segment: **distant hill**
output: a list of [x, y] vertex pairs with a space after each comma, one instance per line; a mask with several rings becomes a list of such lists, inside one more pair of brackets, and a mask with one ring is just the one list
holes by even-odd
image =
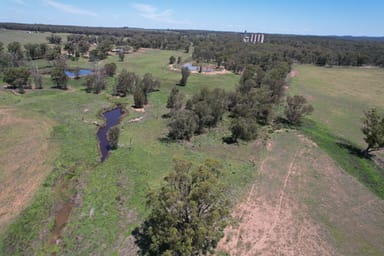
[[358, 36], [338, 36], [335, 38], [338, 38], [350, 40], [357, 40], [361, 41], [362, 40], [369, 41], [384, 42], [384, 37], [374, 37]]

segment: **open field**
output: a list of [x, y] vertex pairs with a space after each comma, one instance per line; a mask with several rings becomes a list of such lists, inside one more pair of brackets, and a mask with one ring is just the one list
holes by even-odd
[[[349, 68], [343, 67], [325, 68], [307, 65], [297, 65], [293, 67], [295, 75], [290, 84], [288, 91], [290, 95], [297, 94], [304, 95], [315, 108], [314, 112], [304, 124], [302, 129], [304, 133], [312, 139], [342, 167], [346, 171], [364, 184], [379, 196], [384, 199], [384, 174], [380, 168], [372, 161], [361, 156], [361, 150], [366, 147], [361, 130], [361, 119], [365, 110], [376, 106], [380, 111], [384, 111], [384, 102], [381, 97], [384, 93], [384, 70], [379, 68]], [[376, 152], [377, 157], [383, 159], [384, 155], [383, 152]]]
[[237, 204], [233, 213], [236, 222], [226, 228], [225, 236], [219, 244], [218, 251], [226, 252], [232, 255], [384, 255], [384, 242], [382, 234], [384, 227], [384, 202], [337, 166], [333, 160], [328, 156], [314, 143], [296, 132], [291, 131], [275, 134], [267, 147], [267, 153], [256, 170], [258, 177], [243, 200]]
[[290, 87], [288, 91], [292, 95], [297, 94], [305, 96], [314, 107], [315, 111], [310, 118], [324, 125], [334, 132], [338, 136], [343, 138], [361, 147], [365, 146], [362, 133], [360, 132], [362, 113], [369, 108], [376, 107], [384, 112], [384, 102], [383, 98], [384, 92], [384, 70], [381, 68], [346, 68], [340, 67], [328, 68], [318, 67], [310, 65], [296, 65], [292, 68], [297, 71], [297, 75], [292, 79]]
[[52, 169], [53, 161], [56, 158], [57, 146], [49, 140], [54, 124], [51, 120], [36, 114], [30, 114], [10, 108], [4, 108], [0, 107], [0, 139], [1, 143], [0, 154], [0, 233], [1, 235], [9, 224], [29, 203], [34, 194]]
[[[21, 46], [22, 45], [29, 43], [48, 43], [47, 39], [46, 38], [52, 34], [48, 32], [36, 32], [38, 33], [33, 32], [14, 30], [0, 30], [0, 42], [2, 42], [3, 43], [5, 48], [10, 43], [15, 41], [20, 42]], [[65, 42], [66, 40], [66, 36], [69, 34], [63, 33], [58, 33], [55, 35], [57, 35], [61, 36], [63, 41]]]

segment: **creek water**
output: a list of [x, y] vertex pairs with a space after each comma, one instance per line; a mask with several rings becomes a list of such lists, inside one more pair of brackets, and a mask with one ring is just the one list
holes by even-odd
[[120, 108], [116, 108], [114, 109], [103, 113], [106, 122], [105, 125], [98, 130], [97, 135], [101, 157], [101, 162], [103, 162], [107, 157], [110, 150], [110, 146], [107, 137], [107, 133], [110, 128], [118, 124], [120, 120], [120, 118], [123, 113], [123, 112]]
[[[193, 64], [191, 63], [187, 63], [183, 65], [183, 67], [187, 67], [190, 71], [198, 71], [200, 70], [200, 66], [193, 66]], [[206, 67], [202, 67], [202, 72], [212, 72], [213, 70], [212, 68]]]
[[[116, 108], [109, 111], [104, 112], [103, 115], [105, 119], [105, 125], [99, 128], [97, 132], [97, 136], [101, 157], [101, 162], [103, 162], [108, 156], [109, 151], [110, 147], [107, 137], [107, 133], [110, 128], [118, 124], [123, 113], [125, 112], [120, 108]], [[55, 244], [59, 240], [61, 232], [65, 225], [67, 224], [69, 216], [72, 210], [75, 205], [73, 198], [62, 204], [59, 211], [57, 213], [55, 219], [55, 225], [53, 230], [50, 235], [49, 244]], [[64, 184], [61, 189], [64, 191], [67, 189], [67, 185]]]
[[[81, 76], [88, 75], [94, 73], [90, 70], [86, 69], [80, 69], [78, 75]], [[64, 71], [67, 76], [71, 78], [77, 77], [76, 76], [75, 72], [68, 70], [66, 70]]]

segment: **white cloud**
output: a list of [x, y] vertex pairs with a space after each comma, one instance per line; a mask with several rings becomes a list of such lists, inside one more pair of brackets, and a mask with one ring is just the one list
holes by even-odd
[[137, 3], [132, 5], [134, 9], [135, 9], [140, 12], [139, 15], [148, 19], [160, 22], [170, 23], [173, 24], [178, 24], [183, 23], [172, 18], [172, 11], [173, 10], [169, 9], [162, 11], [159, 10], [154, 6], [147, 4], [146, 4]]
[[94, 12], [87, 10], [81, 9], [71, 5], [61, 3], [56, 1], [46, 0], [45, 3], [54, 8], [68, 13], [81, 15], [92, 16], [96, 16], [98, 15]]

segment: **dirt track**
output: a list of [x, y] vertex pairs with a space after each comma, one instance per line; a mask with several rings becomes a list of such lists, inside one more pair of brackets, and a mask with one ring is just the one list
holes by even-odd
[[236, 222], [225, 230], [225, 236], [220, 242], [217, 251], [225, 251], [232, 255], [368, 255], [384, 255], [384, 201], [378, 198], [350, 176], [343, 171], [311, 141], [303, 136], [293, 133], [283, 133], [274, 139], [269, 147], [269, 151], [257, 170], [260, 175], [258, 180], [252, 186], [245, 199], [236, 206], [233, 212]]
[[2, 148], [0, 151], [0, 221], [0, 234], [9, 223], [28, 203], [44, 179], [51, 169], [51, 162], [47, 160], [51, 158], [55, 155], [55, 147], [51, 147], [52, 145], [48, 140], [53, 124], [52, 122], [46, 119], [40, 119], [24, 117], [18, 114], [15, 109], [5, 108], [0, 108], [0, 140], [2, 143]]

